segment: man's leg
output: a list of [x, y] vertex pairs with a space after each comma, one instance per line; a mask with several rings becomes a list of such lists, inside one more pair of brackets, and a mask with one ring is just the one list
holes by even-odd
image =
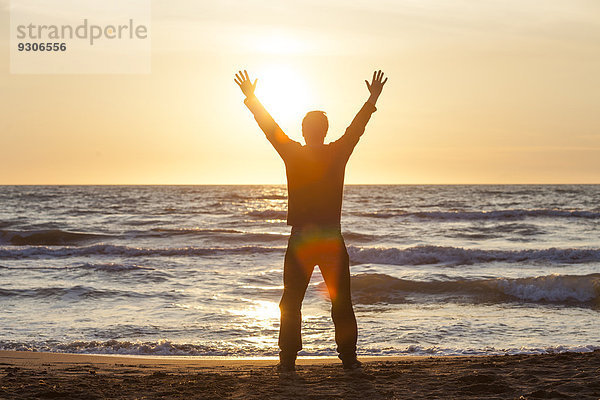
[[281, 362], [293, 365], [298, 351], [302, 349], [301, 330], [301, 308], [303, 299], [314, 267], [300, 261], [297, 252], [301, 242], [300, 235], [292, 231], [288, 244], [284, 264], [284, 291], [279, 305], [281, 312], [280, 331], [279, 336], [280, 358]]
[[349, 261], [349, 257], [342, 237], [340, 232], [339, 236], [333, 239], [336, 244], [328, 247], [332, 248], [332, 253], [325, 256], [325, 260], [319, 264], [323, 276], [329, 292], [332, 304], [332, 317], [335, 327], [335, 338], [340, 359], [343, 361], [345, 366], [351, 364], [356, 361], [357, 325], [353, 309], [351, 297]]

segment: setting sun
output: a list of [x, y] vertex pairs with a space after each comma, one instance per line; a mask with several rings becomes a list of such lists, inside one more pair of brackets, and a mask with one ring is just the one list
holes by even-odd
[[252, 79], [258, 78], [256, 93], [261, 101], [284, 130], [291, 129], [294, 131], [287, 133], [291, 136], [296, 136], [296, 133], [300, 131], [301, 121], [306, 113], [314, 108], [314, 97], [312, 93], [307, 79], [296, 69], [291, 66], [283, 64], [277, 64], [273, 65], [266, 65], [257, 69]]

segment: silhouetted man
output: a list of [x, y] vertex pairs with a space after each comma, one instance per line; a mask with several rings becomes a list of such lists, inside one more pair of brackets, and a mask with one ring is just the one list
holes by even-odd
[[331, 143], [323, 144], [328, 128], [328, 119], [323, 111], [308, 112], [302, 122], [302, 133], [306, 143], [304, 146], [288, 137], [277, 124], [255, 96], [256, 80], [252, 83], [247, 72], [238, 71], [235, 80], [246, 97], [244, 102], [253, 114], [260, 127], [285, 163], [288, 187], [288, 207], [287, 222], [292, 228], [284, 263], [284, 292], [280, 303], [281, 319], [279, 339], [280, 357], [279, 370], [293, 372], [298, 351], [302, 349], [301, 334], [301, 305], [314, 267], [318, 265], [325, 281], [331, 299], [337, 351], [345, 369], [355, 369], [362, 365], [356, 358], [357, 327], [351, 299], [350, 286], [349, 258], [341, 232], [340, 224], [345, 166], [364, 129], [372, 114], [376, 109], [375, 105], [386, 81], [381, 71], [374, 72], [371, 84], [365, 80], [370, 96], [341, 138]]

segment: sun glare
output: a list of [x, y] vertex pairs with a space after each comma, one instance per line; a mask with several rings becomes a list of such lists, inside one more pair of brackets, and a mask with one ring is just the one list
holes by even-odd
[[280, 313], [278, 303], [268, 301], [243, 299], [253, 304], [241, 310], [231, 310], [231, 313], [242, 316], [247, 317], [248, 321], [257, 324], [270, 325], [272, 321], [279, 319]]
[[[258, 79], [256, 94], [274, 118], [289, 136], [295, 136], [295, 139], [299, 139], [299, 134], [301, 127], [301, 123], [303, 116], [315, 106], [311, 107], [311, 98], [309, 86], [307, 81], [302, 74], [292, 67], [285, 65], [269, 65], [256, 71], [256, 76]], [[293, 129], [293, 131], [286, 131], [286, 129]]]

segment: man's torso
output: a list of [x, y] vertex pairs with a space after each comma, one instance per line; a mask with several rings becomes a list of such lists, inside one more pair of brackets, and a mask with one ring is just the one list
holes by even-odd
[[285, 162], [288, 186], [288, 225], [297, 226], [315, 225], [320, 226], [340, 226], [345, 166], [349, 158], [342, 153], [334, 143], [318, 146], [298, 146], [286, 154]]

